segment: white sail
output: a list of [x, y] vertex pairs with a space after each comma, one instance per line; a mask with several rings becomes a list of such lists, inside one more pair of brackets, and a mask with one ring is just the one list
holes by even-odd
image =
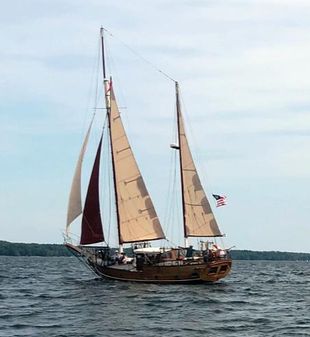
[[67, 226], [66, 224], [67, 231], [70, 225], [82, 212], [81, 189], [81, 176], [82, 164], [87, 145], [93, 120], [93, 117], [90, 124], [80, 151], [79, 157], [76, 166], [71, 188], [69, 199], [67, 214]]
[[185, 132], [184, 123], [177, 94], [179, 128], [179, 139], [180, 143], [179, 145], [182, 175], [183, 195], [185, 218], [185, 237], [194, 236], [198, 236], [202, 237], [207, 236], [220, 236], [222, 235], [220, 231], [201, 183], [194, 163]]
[[114, 162], [115, 178], [119, 224], [119, 239], [120, 243], [144, 241], [161, 239], [165, 237], [151, 199], [145, 185], [132, 151], [125, 132], [113, 90], [110, 84], [111, 95], [110, 100], [110, 124], [111, 140]]

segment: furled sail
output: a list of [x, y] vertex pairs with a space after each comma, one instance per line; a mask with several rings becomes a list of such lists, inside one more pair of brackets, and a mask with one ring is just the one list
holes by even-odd
[[82, 164], [87, 145], [93, 121], [92, 119], [87, 132], [83, 143], [80, 152], [75, 171], [72, 183], [71, 188], [69, 199], [67, 215], [67, 226], [66, 224], [67, 231], [69, 226], [82, 212], [81, 189], [81, 176]]
[[110, 85], [111, 92], [110, 101], [110, 122], [111, 142], [114, 164], [114, 170], [118, 212], [119, 239], [120, 243], [126, 243], [161, 239], [165, 237], [151, 199], [145, 185], [127, 138], [122, 122], [112, 86]]
[[179, 139], [179, 144], [181, 167], [181, 172], [183, 188], [183, 195], [185, 226], [184, 230], [185, 237], [194, 236], [222, 236], [201, 183], [191, 154], [185, 131], [184, 122], [182, 117], [178, 95], [178, 85], [177, 87], [177, 103]]
[[100, 161], [102, 142], [102, 136], [101, 136], [96, 155], [90, 179], [87, 192], [83, 213], [82, 222], [82, 227], [80, 243], [83, 244], [90, 244], [104, 241], [101, 217], [100, 213], [99, 192], [99, 175]]

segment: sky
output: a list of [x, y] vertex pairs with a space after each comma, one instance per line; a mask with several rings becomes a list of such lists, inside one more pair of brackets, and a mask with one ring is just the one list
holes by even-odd
[[[15, 242], [61, 243], [66, 220], [66, 211], [72, 176], [83, 137], [94, 110], [97, 78], [101, 75], [98, 63], [99, 27], [104, 26], [113, 36], [107, 33], [108, 72], [113, 75], [114, 86], [128, 135], [144, 178], [164, 228], [168, 233], [166, 208], [169, 183], [171, 152], [168, 145], [173, 141], [174, 119], [174, 83], [156, 69], [161, 70], [180, 83], [182, 103], [189, 139], [197, 167], [221, 229], [226, 234], [225, 245], [241, 249], [310, 252], [309, 190], [310, 184], [310, 5], [309, 1], [290, 0], [190, 0], [127, 1], [37, 0], [12, 0], [2, 5], [0, 16], [0, 175], [1, 179], [0, 202], [0, 239]], [[93, 137], [90, 142], [90, 156], [86, 159], [85, 182], [87, 173], [104, 118], [104, 111], [98, 108]], [[212, 193], [227, 195], [228, 206], [216, 209]]]

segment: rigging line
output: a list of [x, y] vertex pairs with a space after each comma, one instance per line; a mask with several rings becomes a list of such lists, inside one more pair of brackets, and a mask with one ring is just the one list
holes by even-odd
[[[118, 73], [118, 69], [112, 53], [109, 53], [110, 48], [109, 43], [109, 39], [106, 39], [105, 42], [105, 48], [107, 52], [107, 56], [106, 58], [107, 62], [106, 62], [108, 70], [110, 74], [113, 74], [113, 83], [118, 83], [118, 96], [117, 94], [118, 100], [122, 101], [126, 106], [126, 96], [125, 96], [123, 91], [122, 90], [123, 85]], [[118, 106], [119, 109], [122, 109], [120, 108], [122, 107]]]
[[99, 69], [100, 51], [100, 40], [98, 40], [97, 56], [96, 73], [96, 82], [95, 89], [94, 106], [94, 110], [97, 109], [98, 99], [99, 81]]
[[[97, 80], [96, 78], [96, 83], [94, 83], [96, 75], [94, 74], [98, 73], [98, 69], [97, 71], [98, 65], [98, 56], [97, 59], [93, 60], [92, 70], [90, 74], [89, 81], [88, 93], [86, 102], [85, 103], [86, 106], [84, 107], [85, 111], [83, 118], [83, 126], [80, 132], [81, 133], [81, 137], [82, 139], [84, 132], [85, 134], [86, 123], [86, 119], [87, 121], [89, 111], [91, 111], [91, 102], [93, 98], [92, 96], [93, 86], [96, 85], [97, 87]], [[92, 115], [92, 118], [94, 118], [95, 114], [95, 110]], [[96, 97], [97, 95], [97, 88], [95, 88], [96, 90]]]
[[220, 247], [225, 249], [225, 245], [224, 242], [223, 237], [220, 237], [219, 239], [220, 243]]
[[[172, 195], [173, 197], [172, 202], [173, 202], [172, 206], [173, 218], [175, 223], [181, 223], [182, 219], [181, 221], [182, 212], [180, 208], [181, 202], [182, 193], [180, 183], [181, 183], [180, 166], [179, 155], [180, 155], [179, 151], [174, 151], [174, 170]], [[180, 147], [180, 143], [178, 137], [177, 116], [176, 111], [176, 107], [175, 105], [174, 118], [174, 131], [175, 143], [179, 145]], [[181, 229], [179, 226], [177, 233], [174, 233], [178, 236], [176, 236], [177, 240], [180, 240], [180, 238], [183, 238], [183, 229], [181, 234]]]
[[[106, 211], [106, 203], [107, 205], [107, 215], [106, 217], [106, 213], [104, 213], [104, 220], [107, 220], [108, 226], [108, 233], [107, 238], [105, 235], [105, 241], [109, 246], [110, 241], [111, 213], [110, 204], [109, 200], [111, 200], [110, 195], [109, 197], [110, 191], [110, 190], [109, 167], [107, 170], [107, 168], [109, 161], [109, 157], [110, 151], [104, 151], [107, 147], [108, 150], [109, 146], [108, 127], [107, 128], [108, 120], [108, 116], [106, 113], [103, 128], [103, 141], [104, 139], [103, 147], [103, 151], [107, 159], [103, 161], [106, 165], [102, 171], [101, 169], [102, 175], [104, 171], [105, 172], [108, 172], [106, 176], [105, 174], [102, 179], [103, 183], [101, 186], [101, 195], [106, 196], [105, 190], [105, 186], [107, 186], [108, 192], [108, 197], [103, 198], [103, 207], [104, 211]], [[106, 221], [103, 222], [106, 223]]]
[[[178, 209], [179, 203], [179, 193], [178, 179], [176, 178], [179, 178], [178, 172], [179, 174], [178, 167], [178, 155], [177, 151], [174, 151], [174, 158], [173, 156], [174, 161], [173, 166], [174, 166], [173, 175], [171, 195], [172, 200], [171, 201], [171, 212], [170, 216], [171, 232], [171, 237], [173, 237], [174, 232], [174, 228], [173, 224], [176, 223], [178, 224], [180, 222], [179, 215], [179, 207]], [[179, 234], [175, 233], [176, 234], [175, 239], [179, 240], [178, 239]]]
[[135, 55], [151, 66], [151, 67], [171, 81], [175, 82], [177, 81], [160, 69], [154, 64], [150, 61], [137, 52], [132, 48], [114, 35], [108, 30], [105, 28], [102, 29], [109, 34], [109, 35], [117, 40], [128, 49]]
[[178, 247], [179, 245], [171, 240], [167, 239], [166, 240], [167, 242], [171, 244], [175, 247]]
[[187, 141], [190, 147], [190, 151], [192, 155], [193, 159], [194, 162], [200, 164], [197, 166], [195, 165], [196, 170], [199, 174], [199, 176], [203, 178], [203, 183], [204, 183], [209, 180], [206, 180], [207, 176], [205, 172], [207, 172], [204, 162], [206, 161], [205, 156], [199, 155], [199, 154], [207, 152], [207, 149], [203, 149], [198, 145], [202, 143], [198, 141], [197, 140], [197, 132], [195, 133], [192, 127], [192, 125], [185, 102], [180, 91], [180, 96], [182, 104], [183, 110], [182, 108], [182, 113], [184, 121], [187, 127], [185, 131], [186, 135]]
[[100, 86], [102, 85], [101, 81], [99, 79], [99, 72], [101, 57], [100, 59], [101, 51], [101, 40], [99, 36], [98, 41], [97, 51], [96, 76], [96, 85], [95, 89], [94, 106], [94, 110], [98, 109], [98, 104], [102, 97], [102, 92], [104, 92], [104, 90], [100, 90], [101, 88]]
[[173, 151], [172, 153], [171, 151], [170, 164], [169, 184], [168, 191], [168, 197], [167, 195], [168, 200], [165, 214], [166, 228], [167, 237], [173, 237], [173, 231], [174, 227], [173, 225], [174, 223], [178, 223], [178, 221], [173, 221], [177, 219], [175, 219], [176, 206], [177, 204], [176, 199], [177, 197], [176, 184], [177, 164], [176, 166], [177, 159], [177, 155], [176, 151]]
[[[170, 168], [167, 194], [166, 201], [167, 199], [164, 219], [166, 226], [166, 231], [167, 237], [173, 237], [173, 216], [175, 203], [176, 191], [176, 177], [177, 167], [176, 165], [177, 151], [170, 149], [170, 161], [169, 168]], [[175, 144], [177, 143], [177, 139], [176, 118], [176, 109], [174, 105], [174, 120], [172, 126], [173, 129], [172, 134], [173, 134], [172, 143]], [[171, 234], [170, 232], [171, 229]]]
[[169, 184], [169, 192], [168, 190], [169, 196], [169, 204], [167, 220], [167, 236], [169, 233], [170, 237], [173, 237], [173, 229], [175, 206], [176, 205], [175, 200], [177, 194], [176, 193], [176, 175], [177, 171], [176, 166], [176, 151], [174, 151], [173, 153], [172, 151], [171, 164], [172, 169], [171, 171], [169, 179], [170, 179]]
[[[206, 196], [210, 204], [208, 191], [214, 189], [214, 184], [210, 183], [207, 172], [206, 165], [207, 157], [203, 154], [208, 151], [207, 149], [203, 150], [198, 144], [201, 144], [197, 140], [196, 134], [193, 129], [190, 120], [187, 108], [180, 91], [180, 96], [182, 105], [182, 109], [184, 124], [186, 120], [187, 129], [185, 131], [188, 144], [190, 146], [190, 150], [194, 163], [195, 168], [197, 173], [200, 178], [201, 185]], [[211, 209], [215, 219], [216, 219], [211, 203], [210, 205]], [[190, 140], [188, 137], [189, 134]], [[198, 163], [198, 166], [195, 164]]]
[[173, 170], [173, 158], [174, 154], [171, 150], [170, 155], [170, 160], [169, 169], [170, 167], [169, 174], [168, 187], [166, 197], [166, 204], [164, 216], [165, 227], [167, 236], [169, 235], [170, 220], [171, 204], [171, 198], [172, 194], [171, 189]]

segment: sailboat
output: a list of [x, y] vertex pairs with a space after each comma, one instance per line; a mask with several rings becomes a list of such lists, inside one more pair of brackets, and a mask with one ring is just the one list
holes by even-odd
[[[88, 186], [84, 207], [82, 209], [81, 194], [81, 174], [83, 160], [91, 130], [93, 119], [90, 124], [83, 143], [75, 170], [69, 200], [66, 229], [67, 237], [64, 244], [73, 254], [80, 258], [99, 276], [106, 279], [152, 283], [191, 283], [214, 282], [227, 276], [231, 270], [232, 262], [229, 251], [215, 244], [215, 238], [223, 236], [215, 218], [197, 172], [186, 136], [184, 121], [181, 110], [178, 81], [175, 83], [176, 115], [178, 140], [177, 144], [171, 145], [172, 149], [178, 152], [179, 161], [182, 211], [182, 225], [185, 239], [184, 246], [158, 247], [152, 247], [151, 242], [159, 242], [166, 239], [166, 237], [132, 150], [124, 127], [114, 91], [112, 77], [107, 78], [105, 62], [104, 29], [101, 27], [100, 33], [104, 90], [107, 119], [110, 157], [113, 176], [113, 186], [119, 249], [117, 250], [106, 243], [103, 230], [99, 198], [99, 183], [102, 140], [102, 134], [99, 142]], [[80, 241], [73, 244], [69, 234], [71, 223], [82, 214]], [[199, 249], [195, 249], [189, 243], [189, 237], [207, 238], [206, 242], [201, 241]], [[124, 249], [124, 245], [131, 245], [131, 248]]]

